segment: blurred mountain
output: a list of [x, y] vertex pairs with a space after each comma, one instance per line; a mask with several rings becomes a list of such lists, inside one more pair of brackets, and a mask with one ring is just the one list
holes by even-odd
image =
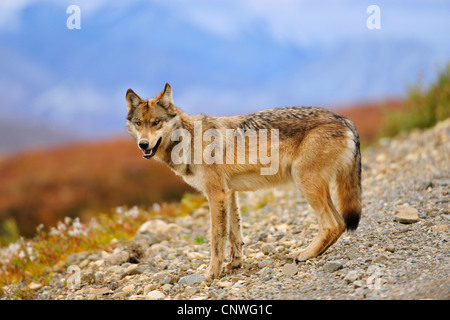
[[9, 154], [20, 151], [39, 149], [63, 144], [72, 143], [80, 138], [74, 133], [66, 132], [60, 129], [53, 128], [36, 121], [25, 120], [21, 119], [9, 120], [0, 117], [0, 154]]

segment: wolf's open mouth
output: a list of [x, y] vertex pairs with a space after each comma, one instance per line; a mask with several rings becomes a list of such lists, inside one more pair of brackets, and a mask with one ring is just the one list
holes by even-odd
[[156, 144], [152, 149], [143, 150], [143, 156], [145, 159], [149, 159], [154, 156], [161, 142], [162, 138], [159, 138], [159, 139]]

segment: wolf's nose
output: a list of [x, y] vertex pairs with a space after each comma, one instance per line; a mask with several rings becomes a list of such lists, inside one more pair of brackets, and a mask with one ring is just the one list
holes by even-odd
[[142, 150], [146, 150], [148, 148], [149, 144], [147, 141], [141, 141], [143, 142], [139, 142], [139, 146]]

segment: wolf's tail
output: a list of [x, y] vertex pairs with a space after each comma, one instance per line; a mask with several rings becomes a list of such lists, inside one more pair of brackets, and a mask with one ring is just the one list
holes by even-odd
[[354, 158], [351, 164], [346, 168], [340, 170], [336, 177], [337, 193], [340, 211], [344, 219], [347, 230], [355, 230], [358, 226], [360, 220], [362, 208], [361, 203], [361, 158], [359, 136], [353, 124], [350, 128], [353, 134], [353, 141], [355, 145], [354, 154]]

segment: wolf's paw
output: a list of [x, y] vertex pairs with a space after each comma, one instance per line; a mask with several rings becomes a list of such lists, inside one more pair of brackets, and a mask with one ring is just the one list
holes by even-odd
[[204, 277], [208, 279], [209, 280], [211, 280], [219, 278], [221, 276], [223, 267], [215, 267], [209, 266], [207, 269], [206, 274], [205, 272]]
[[315, 255], [310, 252], [310, 251], [306, 249], [301, 249], [303, 250], [298, 250], [294, 252], [289, 255], [293, 260], [296, 263], [303, 262], [309, 259], [314, 257]]
[[240, 268], [242, 264], [242, 257], [236, 258], [238, 257], [234, 257], [234, 259], [227, 264], [226, 267], [227, 270], [230, 271], [233, 269], [238, 268]]

